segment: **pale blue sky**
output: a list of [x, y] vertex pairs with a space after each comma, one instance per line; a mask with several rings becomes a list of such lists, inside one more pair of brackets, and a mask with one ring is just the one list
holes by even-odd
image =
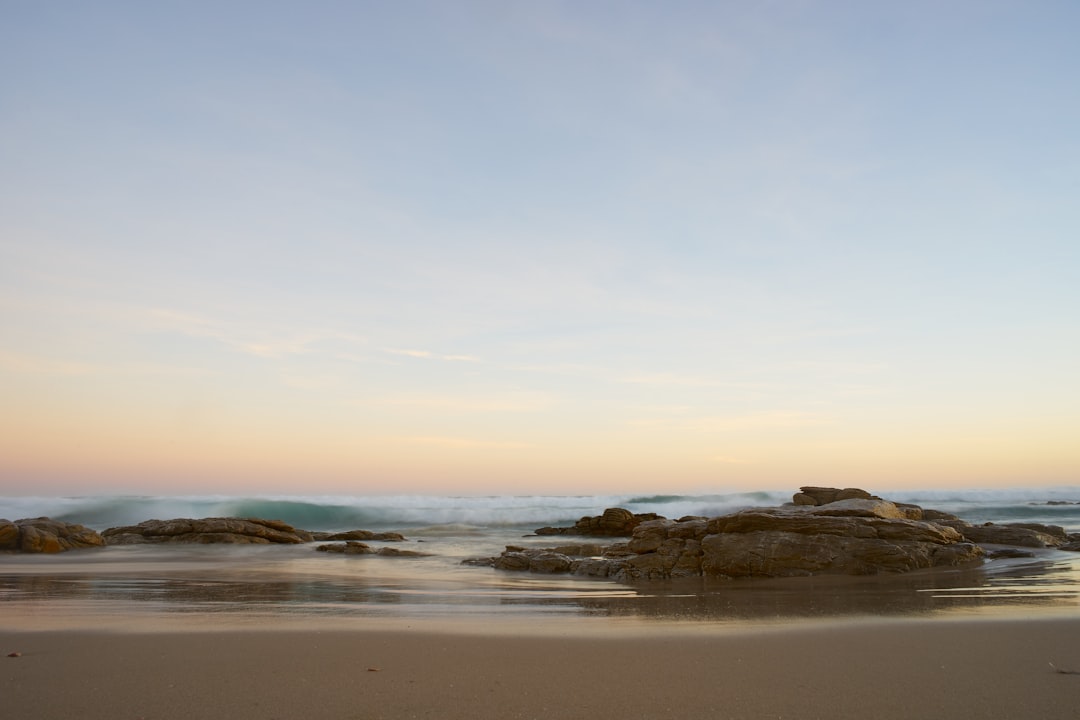
[[1078, 483], [1080, 422], [1080, 82], [1080, 6], [1072, 2], [456, 2], [0, 2], [0, 367], [1, 491], [32, 482], [58, 491], [202, 487], [441, 491], [789, 487], [810, 482], [928, 486]]

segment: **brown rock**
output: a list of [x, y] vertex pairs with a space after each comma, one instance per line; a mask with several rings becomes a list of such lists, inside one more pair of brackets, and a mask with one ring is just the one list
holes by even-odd
[[297, 529], [282, 521], [253, 518], [215, 518], [193, 519], [180, 518], [169, 520], [148, 520], [133, 526], [111, 528], [101, 533], [108, 544], [176, 543], [190, 543], [271, 544], [275, 543], [292, 544], [311, 542], [313, 538], [311, 533]]
[[319, 540], [332, 541], [378, 541], [401, 542], [406, 540], [405, 536], [396, 532], [375, 532], [367, 530], [353, 530], [336, 533], [320, 533]]
[[923, 517], [921, 519], [926, 521], [935, 522], [942, 520], [947, 520], [960, 521], [959, 517], [953, 514], [942, 511], [932, 509], [924, 508], [922, 512]]
[[998, 525], [991, 523], [973, 525], [960, 520], [936, 520], [935, 523], [941, 526], [955, 529], [968, 541], [976, 543], [996, 544], [1038, 548], [1057, 547], [1066, 543], [1063, 530], [1060, 536], [1036, 529], [1029, 524], [1012, 524]]
[[18, 526], [14, 523], [5, 519], [0, 519], [0, 551], [7, 550], [14, 550], [18, 549], [20, 532]]
[[1069, 537], [1063, 527], [1056, 525], [1051, 525], [1036, 523], [1011, 523], [1007, 526], [1013, 527], [1030, 529], [1045, 534], [1063, 541], [1067, 541]]
[[651, 520], [663, 519], [655, 513], [647, 513], [635, 514], [623, 508], [609, 508], [604, 511], [602, 515], [582, 517], [573, 527], [566, 528], [546, 527], [535, 530], [536, 535], [573, 535], [611, 537], [629, 537], [640, 523]]
[[315, 551], [340, 554], [374, 554], [375, 550], [363, 543], [355, 541], [349, 541], [342, 543], [337, 543], [317, 546]]
[[[18, 540], [17, 549], [22, 552], [31, 553], [56, 553], [70, 550], [104, 546], [105, 542], [100, 534], [82, 525], [67, 523], [45, 517], [40, 518], [16, 520], [13, 524], [18, 529]], [[3, 531], [5, 537], [10, 538], [10, 527]]]
[[667, 538], [670, 528], [676, 524], [673, 520], [659, 519], [644, 522], [638, 525], [631, 539], [628, 544], [628, 548], [635, 553], [640, 554], [653, 552], [659, 548]]
[[819, 506], [808, 512], [820, 516], [845, 517], [873, 517], [897, 519], [908, 519], [905, 512], [891, 502], [879, 499], [860, 498], [839, 500]]
[[842, 500], [857, 499], [877, 499], [868, 492], [858, 488], [846, 488], [842, 489], [823, 487], [808, 486], [800, 488], [800, 492], [793, 497], [793, 502], [797, 505], [823, 505]]
[[431, 554], [410, 550], [405, 550], [398, 548], [385, 547], [377, 549], [376, 553], [377, 555], [385, 557], [409, 557], [413, 558], [418, 557], [427, 557]]
[[924, 509], [917, 505], [906, 503], [894, 503], [905, 519], [914, 520], [918, 521], [927, 519], [924, 514]]
[[[602, 516], [582, 518], [573, 528], [558, 530], [582, 534], [598, 531], [606, 516], [608, 529], [634, 527], [629, 541], [604, 548], [603, 556], [570, 561], [570, 573], [609, 578], [627, 582], [707, 575], [722, 577], [782, 577], [822, 573], [877, 574], [943, 566], [954, 566], [978, 561], [985, 552], [952, 527], [922, 520], [928, 513], [918, 506], [892, 503], [856, 488], [841, 489], [806, 487], [795, 498], [795, 504], [777, 508], [756, 508], [710, 519], [690, 516], [679, 521], [633, 515], [625, 510], [611, 509]], [[492, 563], [498, 569], [563, 572], [565, 561], [546, 556], [542, 562], [536, 559], [548, 551], [511, 547]]]
[[816, 509], [810, 512], [795, 512], [781, 508], [772, 509], [766, 508], [745, 511], [712, 519], [707, 526], [707, 534], [765, 532], [782, 532], [806, 535], [830, 535], [870, 539], [884, 539], [945, 544], [962, 541], [960, 534], [953, 529], [930, 523], [872, 516], [836, 516], [818, 513]]
[[[385, 557], [426, 557], [430, 554], [415, 551], [386, 547], [375, 549], [364, 543], [356, 541], [341, 542], [316, 546], [317, 551], [340, 554], [355, 555], [377, 555]], [[466, 564], [475, 564], [466, 562]]]
[[605, 551], [605, 546], [597, 544], [573, 544], [569, 545], [561, 545], [550, 549], [554, 552], [568, 556], [575, 557], [590, 557], [602, 555]]
[[623, 572], [618, 574], [617, 578], [623, 581], [636, 580], [662, 580], [670, 577], [670, 572], [675, 563], [676, 558], [654, 552], [632, 556], [627, 559]]
[[606, 558], [585, 558], [572, 561], [570, 570], [571, 574], [580, 576], [605, 578], [616, 574], [623, 569], [625, 562]]
[[517, 551], [508, 549], [493, 561], [493, 567], [497, 569], [511, 571], [526, 571], [530, 569], [531, 560], [530, 556], [523, 551]]
[[707, 536], [702, 542], [703, 550], [702, 569], [705, 574], [726, 577], [777, 577], [810, 575], [822, 573], [864, 575], [885, 572], [901, 572], [922, 568], [957, 565], [978, 560], [983, 554], [976, 545], [962, 543], [942, 544], [931, 542], [900, 541], [826, 534], [813, 534], [779, 531], [755, 531], [747, 533], [724, 533]]
[[532, 572], [549, 574], [569, 572], [571, 565], [571, 559], [565, 555], [555, 552], [543, 551], [530, 556], [528, 569]]

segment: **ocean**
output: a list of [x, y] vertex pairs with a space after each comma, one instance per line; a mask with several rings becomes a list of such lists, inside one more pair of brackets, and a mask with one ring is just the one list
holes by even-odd
[[[792, 619], [949, 614], [1077, 612], [1080, 608], [1080, 554], [1047, 549], [1030, 557], [988, 561], [981, 567], [855, 578], [828, 577], [732, 581], [701, 579], [626, 585], [603, 579], [499, 571], [462, 562], [497, 555], [509, 544], [545, 547], [560, 541], [532, 534], [540, 526], [565, 526], [614, 506], [676, 519], [688, 515], [716, 516], [755, 506], [774, 506], [790, 501], [792, 492], [765, 491], [698, 495], [462, 496], [404, 495], [337, 495], [0, 497], [0, 517], [11, 519], [47, 516], [100, 530], [155, 519], [238, 516], [277, 519], [310, 531], [372, 530], [401, 532], [408, 540], [393, 546], [427, 553], [427, 557], [346, 556], [315, 552], [313, 546], [118, 546], [46, 556], [0, 554], [0, 626], [69, 627], [133, 627], [141, 623], [249, 623], [372, 622], [404, 624], [480, 623], [485, 629], [552, 623], [598, 622], [729, 625]], [[1080, 487], [874, 492], [889, 499], [950, 512], [972, 523], [1037, 522], [1080, 533]]]

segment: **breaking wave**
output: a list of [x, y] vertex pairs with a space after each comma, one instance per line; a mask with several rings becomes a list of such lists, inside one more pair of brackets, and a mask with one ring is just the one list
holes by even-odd
[[[689, 515], [717, 516], [749, 507], [778, 505], [791, 500], [791, 492], [760, 491], [722, 494], [594, 495], [570, 496], [517, 495], [471, 496], [400, 495], [394, 496], [150, 496], [0, 497], [0, 517], [11, 519], [44, 516], [80, 523], [99, 530], [155, 519], [237, 516], [279, 519], [308, 530], [340, 530], [358, 528], [423, 528], [435, 535], [447, 528], [482, 527], [533, 528], [549, 525], [571, 525], [583, 516], [600, 514], [607, 507], [623, 507], [635, 512], [652, 512], [673, 519]], [[1076, 532], [1080, 527], [1080, 487], [989, 490], [879, 492], [883, 497], [948, 511], [972, 522], [1038, 522], [1058, 524]]]

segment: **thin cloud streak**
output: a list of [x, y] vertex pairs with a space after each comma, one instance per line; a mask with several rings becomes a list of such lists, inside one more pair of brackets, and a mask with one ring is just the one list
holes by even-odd
[[474, 438], [449, 436], [390, 436], [381, 438], [388, 443], [401, 445], [437, 447], [455, 450], [483, 450], [487, 449], [496, 450], [506, 449], [510, 450], [527, 449], [536, 446], [530, 442], [490, 440]]
[[479, 358], [473, 355], [459, 354], [437, 354], [431, 351], [410, 349], [382, 348], [382, 352], [389, 354], [421, 359], [435, 359], [450, 362], [465, 362], [476, 363], [481, 362]]

